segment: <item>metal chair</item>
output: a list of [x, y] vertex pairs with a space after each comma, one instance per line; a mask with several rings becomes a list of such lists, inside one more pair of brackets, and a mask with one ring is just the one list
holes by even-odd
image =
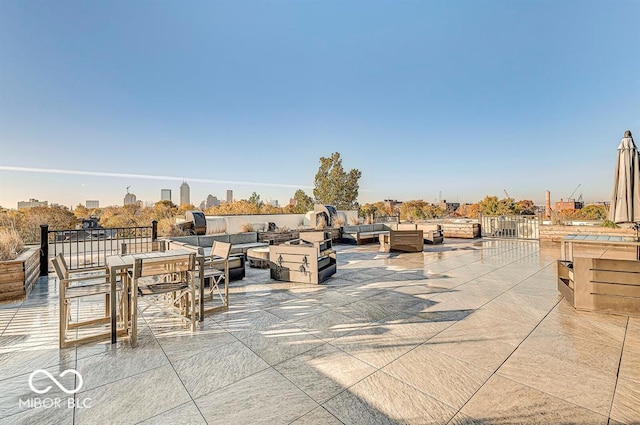
[[[108, 323], [110, 322], [110, 301], [110, 282], [108, 272], [104, 269], [70, 271], [62, 254], [58, 254], [52, 261], [57, 276], [59, 280], [59, 348], [65, 348], [80, 343], [93, 342], [110, 338], [110, 331], [105, 331], [80, 337], [69, 337], [70, 331], [85, 327]], [[78, 321], [72, 321], [71, 303], [76, 300], [81, 307], [82, 298], [92, 297], [98, 295], [105, 295], [105, 307], [104, 314], [97, 318], [81, 320], [82, 310], [78, 311]]]
[[137, 347], [137, 311], [138, 299], [147, 305], [141, 312], [142, 313], [151, 306], [159, 307], [163, 311], [178, 317], [190, 324], [191, 331], [195, 331], [197, 315], [195, 285], [193, 275], [195, 268], [195, 253], [189, 254], [152, 258], [139, 258], [135, 260], [131, 282], [131, 332], [130, 339], [132, 347]]

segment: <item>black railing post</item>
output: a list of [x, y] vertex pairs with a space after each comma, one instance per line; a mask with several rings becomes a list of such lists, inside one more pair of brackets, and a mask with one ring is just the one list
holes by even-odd
[[48, 239], [49, 241], [48, 234], [48, 224], [41, 224], [41, 236], [40, 234], [41, 241], [40, 246], [41, 244], [40, 253], [40, 276], [48, 276]]
[[153, 220], [152, 223], [152, 242], [158, 241], [157, 240], [157, 235], [158, 237], [157, 230], [157, 223], [159, 223], [155, 220]]

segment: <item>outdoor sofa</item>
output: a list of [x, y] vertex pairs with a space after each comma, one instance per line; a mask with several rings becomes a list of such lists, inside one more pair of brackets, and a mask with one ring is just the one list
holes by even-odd
[[230, 255], [242, 254], [246, 255], [247, 250], [253, 248], [268, 246], [269, 244], [265, 242], [258, 242], [258, 232], [243, 232], [245, 233], [190, 236], [170, 237], [166, 240], [176, 243], [187, 243], [185, 244], [201, 247], [211, 247], [215, 241], [230, 243], [232, 244]]
[[381, 223], [376, 224], [362, 225], [350, 225], [342, 227], [342, 233], [341, 242], [359, 245], [366, 243], [378, 242], [380, 235], [389, 235], [389, 227]]
[[[262, 243], [257, 241], [257, 232], [248, 232], [237, 234], [203, 235], [199, 236], [190, 236], [170, 237], [165, 239], [166, 249], [178, 249], [182, 248], [191, 250], [202, 253], [205, 248], [211, 248], [214, 241], [232, 243], [229, 259], [229, 277], [230, 281], [243, 279], [246, 274], [245, 267], [246, 255], [247, 249], [259, 247], [268, 246], [268, 243]], [[223, 267], [222, 262], [220, 267]]]
[[380, 235], [389, 235], [390, 230], [421, 230], [423, 233], [423, 241], [427, 244], [439, 244], [443, 243], [444, 239], [443, 231], [441, 225], [436, 223], [421, 223], [417, 224], [409, 223], [389, 223], [385, 224], [381, 223], [366, 225], [355, 225], [343, 226], [341, 239], [343, 243], [349, 243], [358, 245], [366, 243], [378, 242]]

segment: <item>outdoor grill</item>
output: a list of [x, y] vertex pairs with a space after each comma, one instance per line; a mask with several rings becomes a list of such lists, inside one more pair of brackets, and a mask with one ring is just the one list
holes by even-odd
[[204, 213], [199, 211], [186, 211], [185, 216], [186, 220], [182, 225], [183, 229], [190, 230], [192, 234], [197, 235], [202, 235], [206, 234], [206, 219]]

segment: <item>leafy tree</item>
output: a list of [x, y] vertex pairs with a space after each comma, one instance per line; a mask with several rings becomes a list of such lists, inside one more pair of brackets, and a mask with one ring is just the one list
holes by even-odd
[[87, 209], [84, 205], [80, 204], [78, 204], [73, 212], [76, 218], [81, 219], [85, 218], [85, 219], [89, 217], [89, 209]]
[[427, 219], [442, 218], [445, 214], [445, 210], [441, 207], [438, 205], [428, 204], [424, 206], [423, 205], [422, 209], [424, 217]]
[[294, 213], [302, 214], [307, 212], [313, 210], [314, 206], [313, 200], [303, 189], [297, 189], [293, 197], [295, 201], [295, 205], [291, 208], [291, 212]]
[[313, 192], [314, 196], [320, 203], [325, 204], [332, 205], [341, 210], [357, 209], [359, 205], [357, 201], [359, 186], [358, 180], [361, 176], [361, 172], [357, 169], [352, 169], [348, 172], [344, 171], [339, 152], [335, 152], [329, 158], [323, 157], [320, 158], [320, 166], [315, 178], [315, 187]]
[[197, 208], [192, 204], [181, 204], [178, 208], [178, 214], [183, 215], [184, 215], [186, 211], [197, 210]]
[[259, 211], [264, 205], [264, 201], [263, 203], [260, 199], [260, 195], [259, 195], [254, 191], [248, 200], [249, 203], [257, 207]]
[[480, 210], [484, 215], [495, 216], [516, 214], [515, 202], [513, 198], [507, 198], [499, 200], [497, 196], [486, 196], [479, 204]]
[[461, 205], [456, 212], [456, 214], [462, 217], [471, 218], [477, 218], [479, 213], [481, 209], [480, 203], [476, 203], [474, 204], [469, 204]]
[[562, 211], [562, 215], [564, 219], [572, 220], [606, 220], [608, 216], [608, 211], [607, 207], [601, 204], [595, 204], [591, 205], [588, 205], [581, 209], [575, 210], [568, 210]]
[[364, 217], [369, 217], [374, 218], [387, 216], [394, 215], [391, 206], [387, 203], [380, 201], [373, 203], [368, 203], [359, 207], [359, 216]]
[[425, 219], [424, 209], [428, 204], [423, 200], [412, 200], [403, 202], [400, 208], [400, 219], [403, 220], [411, 221], [411, 222]]
[[162, 200], [157, 202], [156, 202], [153, 208], [153, 218], [159, 221], [163, 219], [176, 217], [178, 213], [178, 208], [172, 201], [168, 200]]
[[19, 210], [14, 212], [12, 219], [16, 229], [25, 243], [37, 243], [40, 239], [40, 224], [48, 224], [50, 230], [55, 230], [74, 229], [78, 221], [74, 214], [66, 208], [59, 206], [52, 206], [46, 207], [35, 207]]
[[535, 211], [535, 206], [532, 200], [521, 200], [516, 203], [516, 210], [519, 214], [526, 215], [533, 215]]

